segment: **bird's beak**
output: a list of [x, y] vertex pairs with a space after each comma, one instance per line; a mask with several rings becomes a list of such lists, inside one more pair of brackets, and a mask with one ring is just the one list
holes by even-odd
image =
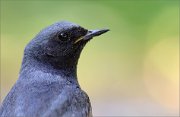
[[98, 30], [89, 30], [85, 36], [83, 36], [75, 41], [75, 43], [76, 43], [82, 40], [89, 40], [96, 36], [98, 36], [110, 30], [108, 29], [102, 29]]

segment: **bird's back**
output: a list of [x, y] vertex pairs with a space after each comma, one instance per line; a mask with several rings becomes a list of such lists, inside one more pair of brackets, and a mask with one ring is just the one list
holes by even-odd
[[14, 117], [18, 116], [35, 117], [89, 117], [92, 115], [91, 112], [91, 107], [89, 99], [85, 92], [80, 89], [79, 86], [68, 81], [63, 79], [59, 80], [40, 80], [22, 79], [17, 81], [17, 82], [9, 93], [4, 101], [2, 106], [0, 110], [0, 116], [2, 117], [6, 116], [7, 117], [13, 116]]

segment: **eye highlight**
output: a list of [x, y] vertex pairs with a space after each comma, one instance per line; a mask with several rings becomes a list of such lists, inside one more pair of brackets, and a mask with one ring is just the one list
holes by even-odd
[[58, 35], [58, 39], [62, 41], [64, 41], [64, 42], [69, 40], [69, 36], [65, 33], [61, 33]]

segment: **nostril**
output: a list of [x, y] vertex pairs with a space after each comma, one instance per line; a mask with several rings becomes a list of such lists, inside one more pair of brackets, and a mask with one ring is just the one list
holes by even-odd
[[49, 58], [53, 58], [55, 56], [53, 54], [47, 53], [46, 52], [46, 56]]

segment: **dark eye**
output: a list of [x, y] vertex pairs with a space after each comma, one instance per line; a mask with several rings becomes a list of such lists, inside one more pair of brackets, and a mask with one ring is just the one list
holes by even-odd
[[68, 35], [64, 33], [60, 33], [58, 36], [59, 40], [64, 41], [68, 41], [69, 39]]

